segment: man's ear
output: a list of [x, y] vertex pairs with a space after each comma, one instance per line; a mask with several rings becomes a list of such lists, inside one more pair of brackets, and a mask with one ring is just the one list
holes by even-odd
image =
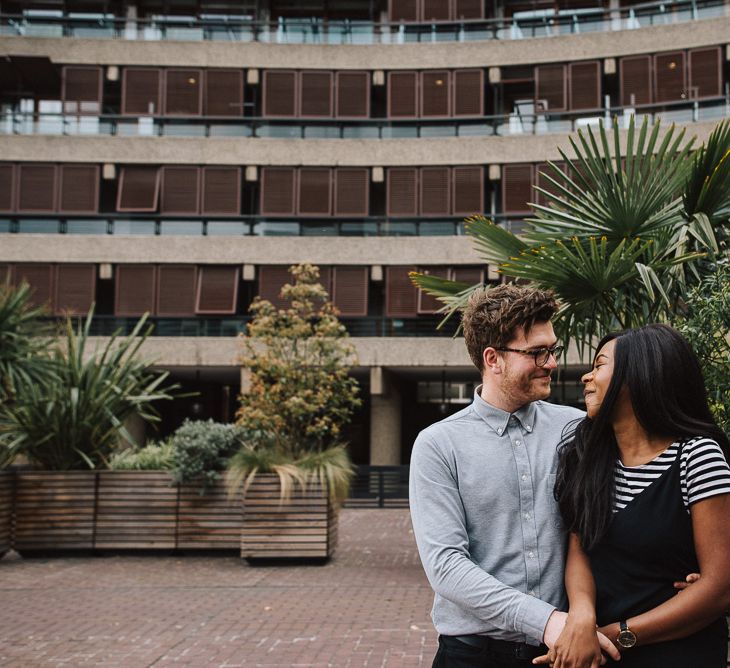
[[499, 361], [499, 356], [496, 350], [492, 347], [488, 347], [483, 350], [482, 357], [484, 368], [484, 373], [488, 372], [496, 374], [501, 374], [502, 370]]

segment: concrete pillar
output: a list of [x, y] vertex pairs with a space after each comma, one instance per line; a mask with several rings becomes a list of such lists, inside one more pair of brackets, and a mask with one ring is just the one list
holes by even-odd
[[401, 430], [402, 400], [400, 391], [392, 375], [382, 367], [373, 367], [370, 371], [371, 378], [370, 443], [370, 465], [401, 465]]

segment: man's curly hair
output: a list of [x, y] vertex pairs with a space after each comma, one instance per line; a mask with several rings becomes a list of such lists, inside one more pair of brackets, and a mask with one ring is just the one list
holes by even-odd
[[522, 327], [527, 335], [535, 322], [548, 322], [557, 311], [558, 305], [553, 292], [510, 284], [478, 289], [470, 298], [462, 317], [462, 322], [467, 350], [476, 367], [483, 373], [483, 351], [488, 347], [506, 347], [515, 335], [518, 328]]

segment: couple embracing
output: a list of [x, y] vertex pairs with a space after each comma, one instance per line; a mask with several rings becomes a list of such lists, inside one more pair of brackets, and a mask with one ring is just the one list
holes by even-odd
[[552, 293], [511, 284], [475, 292], [462, 318], [466, 347], [483, 380], [469, 407], [425, 429], [416, 439], [411, 460], [410, 501], [413, 525], [421, 560], [435, 594], [432, 616], [440, 641], [433, 668], [510, 668], [540, 664], [564, 668], [591, 668], [608, 663], [634, 668], [725, 668], [727, 652], [726, 610], [730, 604], [730, 445], [711, 415], [699, 362], [687, 342], [668, 325], [651, 325], [610, 335], [599, 342], [591, 369], [582, 377], [587, 412], [546, 402], [561, 349], [550, 322], [558, 307]]

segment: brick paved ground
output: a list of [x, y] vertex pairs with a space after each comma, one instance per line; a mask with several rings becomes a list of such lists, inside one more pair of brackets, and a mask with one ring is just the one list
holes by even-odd
[[118, 666], [123, 668], [185, 666], [333, 667], [337, 668], [429, 666], [435, 649], [435, 635], [428, 615], [432, 596], [417, 558], [407, 510], [345, 510], [340, 515], [340, 545], [334, 560], [324, 566], [251, 567], [236, 557], [206, 556], [118, 556], [45, 559], [22, 559], [13, 553], [0, 560], [0, 666]]

